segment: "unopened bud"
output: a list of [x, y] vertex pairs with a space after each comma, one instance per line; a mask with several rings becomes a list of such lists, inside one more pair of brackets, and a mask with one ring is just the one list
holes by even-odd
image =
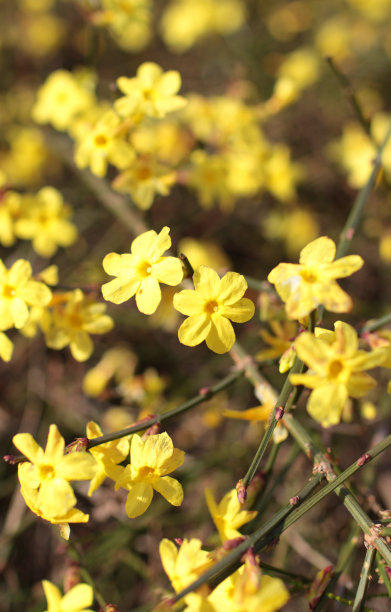
[[242, 504], [246, 501], [247, 495], [246, 487], [243, 485], [243, 481], [241, 480], [240, 479], [236, 485], [236, 490], [239, 503]]

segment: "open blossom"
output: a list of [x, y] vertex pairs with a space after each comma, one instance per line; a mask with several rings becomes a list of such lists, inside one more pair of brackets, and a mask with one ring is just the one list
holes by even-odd
[[[97, 468], [95, 475], [91, 481], [88, 493], [89, 497], [100, 486], [107, 476], [112, 478], [116, 471], [119, 476], [123, 469], [117, 465], [124, 460], [129, 452], [129, 443], [127, 438], [121, 438], [121, 439], [110, 441], [92, 448], [89, 451], [96, 461]], [[103, 434], [100, 428], [95, 422], [92, 421], [87, 424], [87, 429], [86, 433], [89, 440], [102, 436]]]
[[49, 288], [43, 283], [31, 279], [32, 273], [31, 265], [27, 260], [19, 259], [8, 270], [0, 259], [0, 329], [4, 330], [13, 327], [19, 328], [23, 327], [28, 318], [29, 312], [29, 306], [45, 306], [51, 301], [52, 294]]
[[153, 62], [145, 62], [139, 66], [136, 77], [131, 78], [121, 77], [116, 81], [119, 88], [125, 95], [117, 100], [114, 106], [119, 115], [123, 117], [131, 117], [135, 120], [145, 117], [155, 117], [162, 118], [168, 113], [179, 109], [186, 105], [186, 101], [183, 97], [176, 95], [181, 86], [181, 78], [179, 72], [172, 70], [164, 72], [160, 66]]
[[182, 465], [184, 458], [184, 452], [173, 447], [172, 439], [166, 433], [149, 436], [144, 442], [136, 433], [132, 438], [130, 449], [130, 464], [122, 469], [122, 473], [116, 480], [116, 489], [123, 487], [129, 491], [125, 509], [129, 518], [134, 518], [144, 513], [151, 503], [154, 489], [158, 492], [170, 503], [175, 506], [181, 505], [183, 498], [183, 492], [181, 484], [173, 478], [166, 475]]
[[241, 536], [238, 529], [253, 519], [257, 515], [257, 511], [252, 511], [244, 510], [239, 502], [236, 490], [234, 489], [225, 494], [221, 501], [218, 505], [210, 489], [206, 489], [205, 494], [209, 511], [218, 530], [222, 541], [233, 539]]
[[213, 561], [209, 553], [202, 549], [202, 541], [196, 538], [189, 539], [191, 540], [184, 539], [178, 548], [171, 540], [164, 539], [160, 542], [159, 551], [163, 567], [170, 580], [175, 591], [179, 592], [195, 580], [212, 565]]
[[242, 297], [247, 289], [247, 284], [243, 276], [234, 272], [227, 272], [221, 280], [215, 270], [206, 266], [200, 266], [193, 275], [195, 290], [183, 290], [174, 296], [174, 306], [179, 312], [189, 316], [179, 328], [178, 335], [180, 342], [188, 346], [196, 346], [205, 340], [208, 347], [215, 352], [220, 354], [230, 351], [235, 341], [235, 334], [230, 320], [237, 322], [245, 322], [252, 318], [255, 308], [252, 301]]
[[94, 597], [93, 596], [93, 590], [91, 586], [87, 584], [78, 584], [72, 588], [62, 597], [60, 590], [54, 584], [47, 580], [43, 580], [42, 583], [47, 602], [47, 608], [46, 612], [91, 612], [88, 608], [92, 605]]
[[294, 385], [303, 385], [313, 390], [308, 401], [307, 410], [312, 417], [326, 427], [339, 423], [341, 415], [349, 396], [355, 398], [363, 397], [376, 383], [375, 379], [363, 371], [382, 365], [387, 358], [387, 353], [382, 347], [368, 352], [358, 349], [358, 339], [356, 331], [349, 325], [338, 320], [335, 324], [335, 332], [318, 328], [315, 335], [309, 332], [299, 335], [295, 342], [295, 347], [298, 357], [310, 368], [306, 374], [291, 374], [290, 379]]
[[182, 281], [183, 275], [182, 265], [179, 259], [175, 257], [162, 257], [163, 253], [171, 246], [170, 230], [166, 225], [159, 234], [152, 230], [141, 234], [131, 243], [131, 253], [122, 254], [110, 253], [103, 259], [103, 268], [108, 274], [118, 277], [102, 286], [103, 298], [116, 304], [121, 304], [136, 295], [136, 304], [141, 313], [148, 314], [154, 314], [161, 300], [161, 293], [159, 282], [173, 286], [177, 285]]
[[14, 445], [30, 460], [19, 464], [18, 471], [22, 494], [27, 504], [31, 510], [43, 518], [53, 523], [82, 522], [89, 518], [74, 507], [77, 501], [69, 481], [76, 480], [89, 480], [95, 476], [96, 464], [92, 455], [86, 452], [75, 452], [64, 455], [65, 443], [56, 425], [50, 425], [45, 451], [40, 447], [30, 434], [26, 433], [17, 434], [13, 438]]
[[281, 263], [271, 271], [268, 277], [269, 282], [275, 285], [277, 291], [281, 298], [285, 302], [287, 315], [291, 319], [302, 319], [321, 304], [328, 310], [334, 312], [348, 312], [352, 306], [351, 298], [337, 284], [336, 279], [349, 276], [362, 267], [363, 261], [361, 257], [357, 255], [346, 256], [334, 261], [336, 250], [335, 244], [330, 238], [323, 236], [311, 242], [300, 252], [300, 264]]

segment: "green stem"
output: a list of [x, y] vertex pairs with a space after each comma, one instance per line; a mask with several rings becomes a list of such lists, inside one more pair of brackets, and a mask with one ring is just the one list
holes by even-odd
[[88, 447], [92, 448], [101, 444], [133, 434], [146, 429], [157, 423], [160, 424], [173, 418], [179, 414], [183, 413], [192, 408], [208, 400], [220, 391], [228, 387], [232, 384], [242, 375], [242, 371], [236, 371], [208, 389], [177, 407], [171, 410], [148, 419], [139, 422], [134, 425], [120, 431], [110, 433], [90, 440]]
[[391, 581], [389, 577], [385, 567], [385, 563], [378, 552], [376, 554], [376, 563], [379, 574], [387, 591], [388, 597], [391, 598]]
[[390, 323], [391, 323], [391, 313], [389, 313], [385, 315], [384, 316], [377, 319], [368, 321], [368, 322], [363, 325], [360, 331], [360, 335], [366, 332], [370, 332], [375, 331]]
[[363, 610], [368, 589], [371, 578], [370, 572], [376, 555], [376, 550], [371, 546], [367, 549], [361, 572], [360, 579], [357, 590], [352, 610], [352, 612], [360, 612]]

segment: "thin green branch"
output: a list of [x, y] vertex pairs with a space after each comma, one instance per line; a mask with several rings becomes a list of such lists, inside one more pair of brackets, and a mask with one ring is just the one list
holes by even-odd
[[360, 330], [360, 334], [362, 334], [366, 332], [372, 332], [382, 328], [384, 326], [391, 323], [391, 313], [389, 313], [377, 319], [371, 320], [364, 324]]
[[101, 444], [133, 434], [146, 429], [155, 424], [165, 422], [208, 400], [221, 391], [225, 389], [235, 382], [244, 373], [241, 371], [236, 371], [223, 379], [218, 383], [204, 390], [191, 399], [173, 409], [150, 418], [141, 421], [127, 428], [120, 431], [110, 433], [90, 440], [88, 447], [92, 448]]
[[377, 568], [380, 578], [384, 585], [386, 589], [389, 598], [391, 598], [391, 581], [386, 569], [385, 564], [386, 566], [385, 562], [381, 557], [380, 555], [377, 551], [376, 556], [376, 564]]
[[371, 546], [367, 549], [360, 576], [360, 580], [358, 586], [352, 610], [352, 612], [361, 612], [364, 608], [365, 601], [371, 578], [371, 571], [376, 554], [376, 550]]

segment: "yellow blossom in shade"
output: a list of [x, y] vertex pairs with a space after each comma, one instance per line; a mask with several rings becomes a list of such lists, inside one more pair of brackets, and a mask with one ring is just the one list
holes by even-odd
[[50, 74], [46, 81], [38, 91], [37, 100], [33, 108], [32, 113], [33, 119], [39, 123], [50, 123], [58, 130], [67, 130], [79, 115], [88, 111], [94, 102], [94, 97], [90, 91], [85, 87], [75, 75], [65, 70], [56, 70]]
[[178, 548], [171, 540], [164, 539], [160, 542], [159, 551], [163, 567], [175, 591], [179, 592], [195, 580], [210, 567], [213, 563], [209, 553], [206, 551], [202, 550], [202, 543], [200, 539], [193, 538], [189, 540], [184, 539]]
[[[107, 476], [115, 480], [115, 476], [121, 474], [122, 470], [117, 464], [122, 462], [129, 453], [129, 443], [127, 438], [123, 438], [108, 442], [92, 448], [89, 451], [96, 461], [97, 469], [94, 477], [91, 481], [88, 493], [89, 497], [99, 487]], [[99, 426], [92, 421], [87, 424], [87, 429], [86, 434], [89, 440], [102, 436], [103, 434]]]
[[150, 155], [143, 155], [138, 157], [134, 161], [129, 168], [124, 169], [114, 180], [112, 184], [115, 189], [120, 192], [129, 193], [137, 206], [143, 210], [149, 209], [152, 205], [156, 195], [167, 196], [170, 192], [170, 188], [176, 183], [176, 172], [166, 165], [158, 162], [154, 156]]
[[236, 490], [234, 489], [225, 494], [221, 502], [217, 504], [211, 490], [207, 488], [205, 492], [206, 499], [209, 511], [219, 533], [222, 542], [242, 536], [238, 529], [253, 519], [257, 515], [257, 511], [251, 511], [243, 510], [241, 505], [238, 499]]
[[[263, 422], [263, 423], [268, 424], [276, 402], [275, 398], [265, 399], [264, 404], [256, 407], [243, 410], [233, 410], [227, 409], [222, 412], [223, 417], [249, 421], [251, 423]], [[288, 433], [285, 427], [283, 426], [281, 421], [279, 421], [273, 433], [273, 439], [276, 444], [280, 443], [288, 437]]]
[[278, 293], [285, 304], [287, 314], [290, 319], [302, 319], [321, 304], [328, 310], [334, 312], [348, 312], [352, 306], [352, 301], [348, 294], [343, 291], [336, 282], [337, 278], [347, 277], [362, 267], [363, 261], [359, 255], [346, 256], [334, 261], [336, 250], [335, 244], [330, 238], [323, 236], [311, 242], [300, 252], [300, 264], [281, 263], [268, 274], [268, 281], [274, 284]]
[[231, 349], [235, 341], [235, 334], [230, 320], [236, 322], [245, 322], [251, 319], [255, 311], [255, 307], [252, 301], [242, 297], [247, 289], [247, 284], [243, 276], [235, 272], [228, 272], [221, 279], [215, 270], [206, 266], [200, 266], [193, 275], [195, 290], [185, 290], [178, 293], [174, 296], [174, 306], [179, 312], [189, 316], [179, 328], [178, 335], [180, 342], [188, 346], [196, 346], [205, 340], [208, 347], [213, 351], [220, 354], [227, 352]]
[[59, 246], [66, 247], [74, 243], [77, 237], [77, 230], [70, 220], [71, 210], [69, 206], [63, 202], [63, 198], [60, 192], [54, 188], [49, 186], [43, 188], [34, 196], [30, 196], [26, 205], [26, 211], [24, 217], [15, 222], [15, 232], [19, 238], [27, 239], [31, 239], [35, 251], [40, 255], [44, 257], [50, 257], [55, 254]]
[[5, 329], [14, 327], [19, 328], [23, 327], [28, 318], [29, 312], [28, 306], [42, 306], [46, 305], [50, 302], [52, 295], [50, 289], [44, 284], [31, 279], [32, 271], [30, 263], [26, 260], [18, 259], [8, 270], [0, 259], [0, 314], [1, 328]]
[[122, 469], [122, 473], [116, 480], [116, 489], [123, 487], [129, 491], [127, 498], [125, 509], [129, 518], [138, 517], [146, 511], [152, 500], [154, 490], [158, 491], [171, 505], [180, 506], [183, 499], [183, 492], [181, 484], [173, 478], [167, 475], [181, 465], [184, 460], [184, 452], [173, 447], [172, 439], [166, 433], [148, 436], [144, 442], [136, 433], [132, 438], [130, 449], [130, 464]]
[[93, 24], [108, 26], [110, 33], [119, 46], [128, 51], [139, 51], [147, 45], [151, 37], [152, 7], [152, 0], [102, 0], [101, 3], [102, 10], [92, 15]]
[[108, 332], [112, 329], [114, 324], [112, 318], [106, 314], [106, 305], [98, 302], [93, 295], [87, 296], [79, 289], [69, 292], [56, 294], [51, 304], [51, 318], [44, 330], [47, 346], [59, 350], [69, 345], [73, 357], [78, 361], [85, 361], [91, 356], [94, 346], [90, 334], [103, 334]]
[[348, 324], [339, 321], [335, 322], [335, 332], [319, 330], [316, 335], [306, 331], [295, 340], [295, 347], [298, 357], [310, 368], [306, 374], [291, 374], [290, 379], [293, 385], [303, 385], [313, 390], [308, 400], [307, 409], [310, 415], [325, 427], [339, 423], [342, 412], [349, 397], [360, 398], [376, 385], [376, 381], [364, 371], [382, 365], [388, 356], [384, 348], [380, 348], [367, 352], [358, 349], [358, 339], [356, 331]]
[[87, 584], [78, 584], [70, 589], [63, 597], [60, 591], [53, 583], [43, 579], [42, 584], [47, 602], [47, 610], [44, 612], [92, 612], [89, 608], [93, 603], [93, 590], [91, 586]]
[[173, 286], [177, 285], [182, 281], [183, 275], [182, 265], [179, 259], [174, 257], [162, 257], [163, 253], [171, 246], [170, 230], [166, 225], [158, 235], [153, 229], [140, 235], [131, 243], [131, 253], [124, 254], [110, 253], [103, 259], [103, 268], [108, 274], [118, 277], [102, 286], [103, 298], [116, 304], [121, 304], [136, 295], [136, 304], [139, 310], [145, 314], [150, 314], [154, 313], [161, 300], [161, 293], [159, 282]]
[[44, 173], [56, 171], [58, 164], [54, 158], [50, 155], [45, 143], [44, 137], [40, 130], [35, 127], [30, 127], [12, 126], [9, 130], [4, 130], [3, 135], [9, 146], [9, 150], [4, 153], [0, 153], [0, 161], [2, 169], [6, 175], [7, 179], [7, 183], [15, 187], [34, 187], [38, 184], [42, 184]]
[[298, 332], [298, 327], [296, 322], [288, 321], [270, 320], [269, 323], [271, 330], [274, 334], [270, 333], [267, 329], [261, 329], [260, 335], [264, 341], [270, 348], [263, 349], [257, 353], [256, 358], [258, 361], [262, 361], [281, 357], [279, 371], [283, 373], [293, 364], [294, 355], [294, 351], [291, 351], [292, 343]]
[[181, 96], [176, 95], [181, 86], [181, 78], [179, 72], [172, 70], [164, 72], [160, 66], [153, 62], [145, 62], [139, 66], [136, 77], [132, 78], [120, 77], [117, 81], [118, 88], [126, 95], [117, 100], [114, 105], [117, 112], [123, 117], [130, 117], [135, 121], [142, 119], [144, 117], [153, 117], [160, 118], [164, 117], [167, 113], [178, 110], [186, 105], [186, 100]]
[[8, 362], [11, 360], [13, 351], [13, 345], [12, 341], [8, 338], [6, 334], [1, 331], [0, 332], [0, 358], [5, 361]]
[[122, 131], [122, 124], [120, 119], [116, 113], [112, 110], [108, 110], [99, 118], [94, 126], [90, 129], [83, 130], [78, 134], [75, 155], [75, 159], [76, 165], [80, 168], [89, 167], [92, 173], [102, 178], [106, 174], [108, 162], [121, 169], [125, 168], [131, 164], [134, 160], [135, 154], [133, 149], [130, 144], [126, 141]]
[[289, 593], [281, 579], [261, 574], [259, 567], [254, 567], [247, 562], [242, 567], [229, 577], [218, 585], [208, 597], [208, 602], [213, 606], [210, 612], [223, 610], [226, 612], [275, 612], [283, 607], [289, 599]]
[[67, 515], [76, 504], [76, 498], [69, 481], [74, 480], [89, 480], [94, 477], [96, 469], [96, 463], [92, 455], [86, 452], [75, 452], [64, 455], [65, 443], [56, 425], [50, 425], [45, 451], [37, 444], [31, 434], [25, 433], [18, 434], [13, 437], [13, 444], [26, 456], [29, 461], [20, 464], [18, 470], [22, 493], [27, 503], [31, 509], [31, 502], [37, 506], [35, 512], [47, 520], [58, 522], [67, 522]]
[[131, 351], [125, 347], [119, 346], [105, 352], [100, 361], [92, 368], [86, 374], [83, 381], [83, 391], [88, 395], [94, 397], [98, 396], [104, 391], [110, 380], [114, 377], [117, 384], [126, 376], [133, 376], [137, 365], [137, 356]]

